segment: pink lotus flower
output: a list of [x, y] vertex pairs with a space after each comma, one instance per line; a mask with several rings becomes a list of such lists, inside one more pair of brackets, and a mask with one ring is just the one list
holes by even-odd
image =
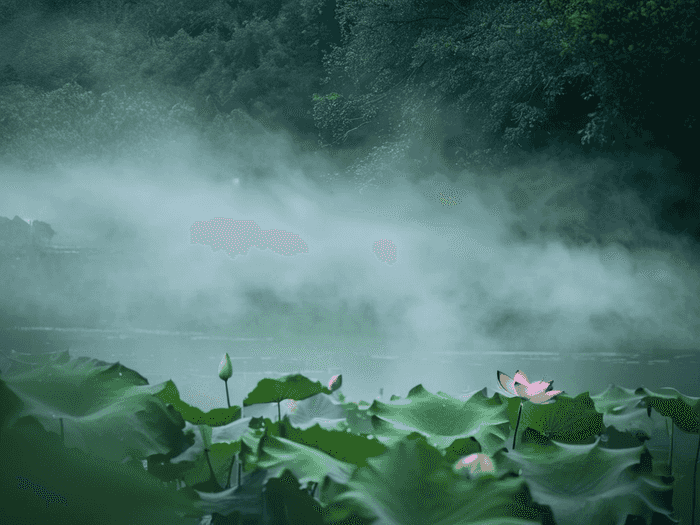
[[542, 381], [531, 383], [522, 371], [518, 370], [512, 379], [502, 372], [497, 371], [497, 377], [499, 385], [507, 392], [516, 396], [521, 399], [513, 440], [513, 450], [515, 450], [516, 438], [523, 407], [523, 401], [530, 401], [537, 404], [550, 404], [555, 401], [554, 397], [564, 392], [551, 390], [553, 381], [546, 382]]
[[554, 402], [554, 397], [564, 392], [551, 390], [553, 381], [546, 382], [544, 381], [530, 382], [522, 371], [518, 370], [512, 379], [502, 372], [497, 371], [498, 382], [501, 387], [509, 393], [521, 398], [521, 399], [530, 401], [537, 404], [549, 404]]
[[469, 473], [473, 475], [477, 475], [483, 473], [491, 473], [495, 472], [495, 467], [492, 459], [488, 455], [481, 453], [474, 453], [460, 459], [455, 465], [456, 470], [466, 468]]

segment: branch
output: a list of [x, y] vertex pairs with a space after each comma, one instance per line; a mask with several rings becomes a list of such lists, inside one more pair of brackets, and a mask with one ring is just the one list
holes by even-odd
[[431, 17], [426, 17], [409, 20], [399, 21], [389, 20], [381, 22], [380, 24], [385, 24], [389, 23], [402, 25], [426, 20], [449, 20], [449, 17], [440, 17], [435, 16]]
[[445, 0], [461, 13], [468, 18], [469, 14], [467, 11], [465, 11], [460, 7], [452, 0]]
[[390, 94], [391, 90], [396, 88], [403, 83], [408, 81], [412, 75], [413, 76], [428, 60], [424, 60], [421, 64], [411, 70], [408, 75], [393, 86], [385, 91], [382, 95], [370, 101], [372, 103], [378, 102]]
[[345, 141], [349, 133], [356, 130], [365, 125], [369, 123], [371, 121], [366, 121], [364, 122], [358, 126], [347, 131], [342, 137], [335, 140], [333, 142], [322, 145], [320, 146], [323, 148], [330, 146], [332, 146]]

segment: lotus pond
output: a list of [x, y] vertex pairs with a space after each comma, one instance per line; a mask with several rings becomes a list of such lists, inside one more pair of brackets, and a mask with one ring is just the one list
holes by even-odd
[[[555, 395], [551, 382], [529, 381], [523, 372], [493, 370], [491, 385], [503, 389], [489, 396], [485, 387], [458, 398], [415, 385], [404, 397], [392, 395], [385, 401], [348, 400], [342, 393], [342, 375], [334, 375], [325, 386], [300, 374], [259, 380], [240, 403], [204, 411], [183, 401], [173, 380], [152, 385], [134, 369], [88, 357], [73, 357], [67, 352], [12, 359], [14, 365], [0, 375], [1, 474], [3, 493], [11, 495], [3, 511], [12, 521], [30, 523], [139, 523], [460, 524], [575, 524], [688, 523], [695, 504], [685, 479], [685, 498], [681, 498], [673, 451], [654, 457], [647, 445], [654, 426], [661, 422], [670, 431], [697, 436], [700, 425], [700, 400], [670, 388], [652, 390], [611, 385], [602, 394], [567, 396], [565, 383]], [[246, 408], [276, 406], [276, 418], [246, 416]], [[226, 354], [218, 371], [227, 391], [230, 372]]]

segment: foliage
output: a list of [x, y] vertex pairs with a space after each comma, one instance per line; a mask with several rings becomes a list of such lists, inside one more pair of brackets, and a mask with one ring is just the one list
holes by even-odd
[[[540, 9], [542, 18], [537, 25], [550, 32], [560, 47], [560, 55], [580, 56], [597, 71], [590, 92], [598, 96], [601, 102], [591, 116], [581, 138], [584, 143], [601, 137], [622, 140], [625, 135], [638, 134], [640, 129], [664, 129], [654, 138], [675, 150], [677, 140], [685, 140], [698, 114], [687, 106], [695, 89], [686, 81], [688, 72], [698, 65], [699, 60], [697, 48], [698, 4], [696, 0], [654, 0], [635, 2], [592, 0], [543, 0]], [[669, 85], [675, 85], [673, 97], [668, 96]], [[612, 126], [618, 129], [605, 129]]]
[[[37, 166], [57, 153], [99, 157], [107, 152], [124, 155], [119, 133], [132, 116], [99, 115], [117, 118], [116, 122], [105, 120], [104, 125], [117, 129], [113, 144], [92, 139], [92, 133], [82, 133], [93, 124], [80, 123], [80, 129], [72, 129], [84, 115], [63, 115], [56, 109], [50, 124], [46, 123], [44, 96], [48, 94], [63, 110], [77, 94], [65, 92], [67, 83], [85, 91], [84, 97], [96, 99], [106, 93], [123, 89], [130, 94], [152, 90], [155, 100], [140, 100], [135, 105], [150, 105], [137, 111], [141, 122], [129, 122], [133, 135], [143, 132], [147, 142], [153, 135], [153, 125], [163, 129], [179, 129], [170, 119], [168, 108], [185, 108], [185, 120], [198, 119], [207, 126], [219, 115], [226, 118], [233, 109], [244, 109], [256, 117], [287, 125], [295, 125], [302, 134], [314, 131], [310, 97], [321, 74], [321, 53], [333, 39], [335, 21], [325, 1], [317, 0], [279, 4], [275, 2], [226, 2], [219, 0], [184, 0], [175, 4], [154, 0], [140, 3], [94, 1], [84, 4], [81, 11], [65, 5], [65, 17], [41, 19], [38, 25], [36, 10], [19, 8], [8, 12], [4, 32], [10, 54], [0, 76], [0, 87], [13, 87], [4, 97], [10, 116], [6, 118], [3, 142], [15, 142], [6, 152], [16, 161], [26, 159]], [[18, 143], [32, 143], [37, 138], [39, 154], [34, 155]], [[167, 106], [153, 111], [168, 96]], [[132, 100], [123, 104], [127, 108], [135, 106]], [[61, 132], [46, 131], [62, 125]]]
[[[645, 521], [673, 518], [670, 505], [674, 479], [659, 474], [663, 467], [631, 433], [633, 418], [644, 424], [646, 405], [697, 435], [700, 401], [668, 388], [661, 394], [641, 388], [634, 391], [613, 386], [600, 395], [561, 396], [561, 403], [527, 406], [522, 444], [518, 452], [505, 448], [521, 400], [497, 394], [489, 397], [485, 388], [458, 400], [441, 392], [433, 394], [417, 384], [404, 399], [393, 394], [387, 403], [346, 402], [336, 387], [332, 391], [300, 375], [261, 380], [244, 402], [245, 406], [276, 403], [276, 422], [264, 417], [241, 418], [240, 406], [214, 410], [202, 415], [181, 400], [172, 381], [150, 386], [144, 377], [125, 367], [87, 358], [71, 358], [65, 353], [33, 357], [33, 363], [15, 359], [0, 381], [0, 422], [4, 468], [0, 474], [2, 486], [21, 507], [4, 508], [12, 516], [63, 524], [88, 519], [117, 523], [177, 523], [177, 517], [225, 516], [237, 523], [242, 519], [279, 519], [286, 523], [405, 523], [409, 517], [446, 525], [465, 523], [553, 524], [623, 522], [629, 514]], [[487, 454], [494, 467], [492, 471], [475, 475], [458, 468], [464, 456]], [[287, 397], [298, 401], [298, 410], [281, 412], [280, 401]], [[46, 499], [46, 506], [30, 492], [21, 490], [25, 485]], [[240, 465], [235, 486], [230, 481], [235, 462]], [[40, 486], [60, 493], [50, 501]], [[27, 479], [17, 488], [17, 475]]]
[[236, 108], [245, 108], [256, 116], [263, 115], [276, 122], [292, 122], [307, 132], [313, 129], [310, 114], [311, 104], [309, 98], [321, 75], [321, 52], [333, 38], [333, 21], [323, 0], [306, 0], [302, 2], [225, 2], [208, 0], [179, 3], [174, 9], [167, 2], [167, 9], [156, 2], [144, 4], [143, 9], [154, 13], [143, 28], [153, 43], [153, 54], [142, 69], [148, 77], [158, 81], [189, 88], [196, 98], [213, 97], [218, 111], [225, 114]]
[[[42, 127], [47, 118], [25, 119], [26, 106], [43, 107], [42, 97], [54, 91], [54, 100], [74, 97], [63, 86], [74, 84], [97, 97], [122, 88], [132, 94], [151, 89], [170, 98], [161, 115], [142, 110], [145, 121], [130, 126], [151, 136], [154, 124], [172, 128], [166, 108], [178, 107], [215, 138], [235, 124], [226, 120], [238, 109], [271, 127], [283, 126], [308, 141], [313, 135], [335, 150], [357, 146], [381, 147], [411, 140], [406, 157], [416, 160], [424, 153], [414, 146], [429, 141], [438, 145], [438, 154], [456, 168], [479, 165], [493, 170], [524, 154], [551, 145], [614, 150], [645, 147], [651, 142], [684, 152], [697, 132], [694, 85], [687, 81], [687, 72], [698, 66], [696, 0], [666, 0], [635, 2], [591, 0], [498, 0], [444, 0], [310, 0], [281, 2], [244, 0], [148, 0], [143, 2], [95, 0], [85, 2], [37, 0], [28, 3], [8, 2], [0, 11], [6, 56], [0, 67], [0, 87], [14, 86], [16, 92], [4, 92], [9, 110], [2, 147], [14, 141], [12, 157], [40, 163], [59, 152], [81, 151], [99, 157], [106, 147], [71, 129], [82, 115], [66, 115], [66, 128], [58, 132]], [[36, 138], [40, 147], [37, 156], [27, 145]], [[215, 147], [227, 148], [228, 134]], [[115, 134], [117, 150], [123, 139]]]
[[466, 9], [453, 2], [419, 2], [406, 0], [399, 2], [344, 2], [339, 8], [339, 19], [343, 33], [343, 46], [335, 48], [325, 62], [328, 73], [345, 90], [335, 90], [340, 97], [315, 96], [314, 115], [326, 141], [333, 144], [341, 143], [362, 126], [370, 126], [365, 134], [399, 133], [402, 124], [414, 131], [433, 133], [418, 116], [436, 110], [450, 123], [449, 133], [455, 136], [444, 151], [449, 158], [495, 147], [506, 147], [507, 152], [522, 142], [537, 141], [536, 132], [547, 124], [560, 86], [553, 80], [564, 71], [555, 49], [544, 33], [535, 26], [531, 8], [532, 2], [510, 3], [474, 2]]
[[[634, 2], [618, 0], [542, 0], [549, 17], [539, 22], [541, 28], [561, 28], [564, 34], [560, 41], [561, 54], [570, 53], [580, 47], [591, 47], [602, 50], [604, 55], [619, 60], [620, 55], [626, 55], [628, 60], [633, 60], [632, 53], [636, 50], [645, 49], [644, 53], [637, 56], [635, 61], [641, 67], [645, 67], [644, 62], [657, 54], [667, 56], [680, 45], [694, 44], [691, 32], [698, 2], [694, 0], [653, 0]], [[615, 49], [611, 54], [610, 48]]]
[[58, 89], [48, 92], [18, 84], [0, 86], [0, 107], [3, 125], [0, 129], [0, 150], [7, 161], [35, 168], [67, 158], [85, 160], [108, 159], [131, 154], [146, 159], [151, 158], [163, 139], [174, 138], [177, 131], [191, 119], [192, 108], [175, 103], [166, 95], [146, 90], [134, 93], [124, 89], [105, 92], [99, 96], [74, 83], [68, 83]]
[[[118, 363], [110, 364], [87, 358], [70, 359], [66, 352], [52, 356], [38, 356], [33, 363], [13, 362], [12, 375], [3, 374], [0, 384], [0, 434], [3, 467], [0, 482], [4, 494], [13, 493], [12, 500], [3, 506], [3, 517], [33, 523], [49, 522], [60, 524], [97, 521], [107, 523], [171, 523], [185, 513], [194, 512], [195, 508], [191, 500], [171, 489], [166, 489], [156, 478], [144, 471], [140, 459], [156, 454], [186, 449], [190, 444], [182, 432], [184, 422], [178, 413], [153, 397], [152, 388], [142, 376]], [[23, 478], [34, 490], [18, 490], [17, 477]]]
[[[337, 10], [344, 40], [326, 59], [325, 66], [331, 80], [326, 93], [337, 93], [339, 97], [316, 94], [314, 115], [326, 144], [340, 145], [348, 140], [399, 133], [401, 123], [419, 129], [423, 125], [406, 118], [406, 113], [437, 111], [447, 123], [443, 128], [443, 155], [462, 162], [484, 150], [514, 154], [520, 149], [532, 150], [557, 141], [574, 142], [599, 148], [639, 147], [651, 138], [643, 129], [653, 123], [649, 118], [660, 84], [648, 73], [663, 65], [668, 49], [686, 56], [690, 50], [694, 2], [674, 3], [665, 16], [662, 8], [638, 7], [640, 24], [653, 32], [656, 18], [667, 20], [669, 30], [681, 17], [685, 17], [683, 37], [671, 38], [663, 32], [654, 37], [656, 55], [650, 55], [638, 37], [633, 43], [624, 39], [624, 50], [609, 45], [594, 52], [586, 46], [570, 44], [567, 54], [561, 52], [562, 42], [567, 42], [573, 21], [556, 23], [551, 11], [558, 5], [570, 11], [571, 2], [470, 2], [467, 7], [457, 2], [418, 2], [411, 0], [389, 2], [371, 0], [342, 2]], [[619, 3], [594, 2], [592, 9], [604, 10]], [[598, 27], [598, 38], [605, 32]], [[630, 34], [639, 28], [630, 26]]]

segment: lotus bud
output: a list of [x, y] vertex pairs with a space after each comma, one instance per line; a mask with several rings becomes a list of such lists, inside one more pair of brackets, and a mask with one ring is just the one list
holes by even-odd
[[334, 384], [338, 377], [338, 375], [334, 375], [329, 381], [328, 386], [329, 389], [331, 389], [333, 384]]
[[221, 379], [225, 381], [232, 377], [232, 364], [227, 352], [225, 354], [220, 364], [218, 374]]
[[228, 407], [231, 408], [227, 380], [232, 377], [232, 365], [228, 353], [225, 353], [224, 357], [223, 357], [219, 367], [218, 375], [225, 383]]

